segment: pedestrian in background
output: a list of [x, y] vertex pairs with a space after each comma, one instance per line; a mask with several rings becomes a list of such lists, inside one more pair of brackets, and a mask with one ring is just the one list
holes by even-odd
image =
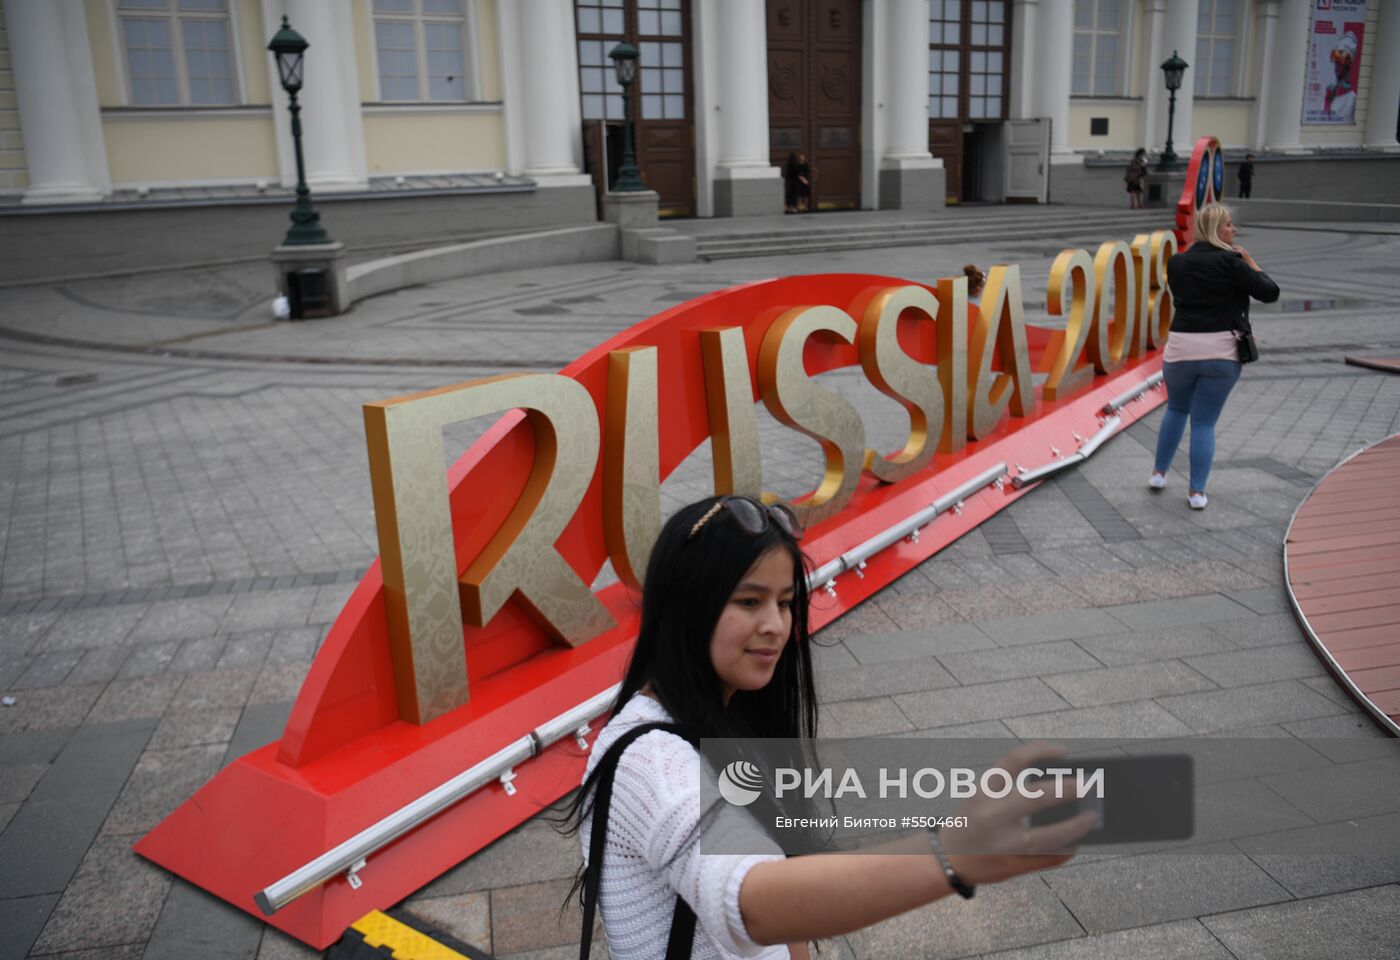
[[1159, 429], [1154, 470], [1147, 484], [1154, 491], [1165, 489], [1167, 474], [1189, 421], [1190, 426], [1188, 506], [1198, 511], [1207, 507], [1206, 485], [1215, 452], [1215, 426], [1242, 369], [1236, 331], [1249, 332], [1249, 298], [1268, 303], [1278, 300], [1279, 288], [1243, 247], [1234, 243], [1236, 230], [1229, 207], [1213, 202], [1195, 212], [1192, 246], [1168, 259], [1168, 283], [1173, 299], [1173, 319], [1164, 355], [1163, 378], [1167, 388], [1167, 408]]
[[1251, 153], [1246, 155], [1245, 161], [1239, 166], [1238, 175], [1240, 185], [1239, 198], [1250, 198], [1252, 191], [1252, 184], [1254, 176], [1255, 156]]
[[1140, 209], [1144, 208], [1143, 187], [1143, 181], [1147, 172], [1146, 152], [1145, 148], [1139, 148], [1130, 161], [1124, 175], [1124, 179], [1130, 202], [1130, 209]]

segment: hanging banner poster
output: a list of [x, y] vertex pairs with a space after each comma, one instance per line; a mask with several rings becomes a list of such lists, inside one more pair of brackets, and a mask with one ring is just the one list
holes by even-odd
[[1314, 7], [1302, 120], [1306, 124], [1355, 124], [1356, 91], [1360, 70], [1366, 15], [1366, 0], [1316, 0]]

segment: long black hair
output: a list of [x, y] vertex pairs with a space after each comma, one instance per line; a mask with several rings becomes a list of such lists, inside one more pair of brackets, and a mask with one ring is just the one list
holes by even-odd
[[[764, 531], [754, 535], [743, 529], [728, 509], [720, 509], [695, 529], [720, 498], [710, 497], [679, 509], [665, 524], [650, 555], [643, 584], [639, 635], [613, 710], [614, 716], [646, 688], [672, 717], [678, 734], [695, 744], [702, 738], [781, 738], [796, 742], [813, 740], [817, 732], [817, 706], [808, 619], [807, 561], [796, 540], [769, 517]], [[737, 586], [760, 559], [775, 550], [785, 551], [793, 560], [792, 630], [768, 684], [758, 690], [734, 692], [727, 704], [709, 652], [715, 627]], [[575, 833], [588, 815], [602, 765], [598, 764], [564, 808], [562, 819], [567, 833]], [[583, 872], [581, 868], [573, 888], [581, 895]]]

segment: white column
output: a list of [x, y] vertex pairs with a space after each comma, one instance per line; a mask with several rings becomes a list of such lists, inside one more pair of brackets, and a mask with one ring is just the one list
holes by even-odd
[[1038, 31], [1040, 0], [1014, 0], [1012, 14], [1012, 62], [1007, 66], [1011, 73], [1008, 115], [1011, 119], [1032, 119], [1038, 116], [1038, 64], [1039, 36]]
[[1272, 82], [1275, 67], [1279, 12], [1279, 0], [1264, 0], [1260, 7], [1256, 28], [1257, 45], [1256, 52], [1258, 66], [1255, 79], [1255, 98], [1254, 125], [1250, 145], [1256, 149], [1262, 149], [1267, 141], [1267, 123], [1268, 113], [1274, 93]]
[[1140, 141], [1143, 147], [1155, 153], [1161, 149], [1165, 141], [1166, 125], [1166, 103], [1167, 99], [1160, 63], [1167, 58], [1160, 55], [1165, 22], [1166, 0], [1147, 0], [1143, 32], [1146, 55], [1144, 62], [1139, 67], [1139, 78], [1143, 85], [1143, 126]]
[[886, 134], [888, 139], [883, 158], [886, 166], [898, 165], [903, 161], [932, 161], [928, 146], [928, 0], [890, 0], [889, 7], [887, 48], [888, 53]]
[[779, 174], [769, 161], [769, 129], [765, 6], [750, 0], [721, 0], [718, 4], [723, 52], [723, 70], [719, 79], [721, 145], [717, 165], [720, 170], [758, 169], [764, 179]]
[[572, 186], [592, 181], [582, 173], [582, 132], [577, 47], [573, 5], [569, 0], [517, 0], [512, 4], [498, 4], [498, 11], [513, 4], [519, 7], [518, 45], [503, 52], [526, 66], [519, 74], [523, 127], [523, 173], [543, 186]]
[[1300, 130], [1305, 81], [1308, 35], [1311, 18], [1311, 3], [1307, 0], [1282, 0], [1276, 31], [1276, 42], [1268, 85], [1270, 92], [1265, 124], [1264, 149], [1289, 152], [1300, 152]]
[[30, 185], [21, 199], [24, 204], [74, 203], [99, 200], [111, 189], [84, 10], [81, 0], [6, 0], [4, 11]]
[[[1199, 65], [1195, 63], [1198, 25], [1198, 0], [1173, 0], [1167, 6], [1161, 46], [1156, 62], [1159, 66], [1175, 53], [1191, 65], [1184, 73], [1181, 88], [1176, 93], [1172, 136], [1174, 150], [1183, 163], [1189, 161], [1197, 136], [1193, 130], [1194, 81]], [[1165, 140], [1165, 123], [1171, 116], [1170, 99], [1168, 95], [1167, 113], [1163, 118], [1163, 137]], [[1156, 77], [1158, 87], [1164, 85], [1164, 76], [1159, 68]]]
[[[304, 85], [298, 96], [303, 130], [302, 144], [307, 183], [313, 191], [326, 192], [361, 190], [367, 186], [367, 165], [352, 19], [337, 0], [286, 0], [285, 7], [291, 26], [311, 43], [305, 54]], [[286, 127], [286, 97], [274, 75], [274, 88], [279, 105], [279, 131]], [[288, 151], [284, 151], [283, 183], [295, 183], [295, 164]], [[270, 36], [280, 27], [278, 20], [269, 20]]]
[[1372, 75], [1368, 103], [1364, 147], [1393, 151], [1400, 149], [1396, 139], [1397, 108], [1400, 104], [1400, 5], [1392, 2], [1380, 5], [1380, 19], [1377, 40], [1371, 48]]
[[1073, 42], [1073, 0], [1044, 0], [1039, 26], [1039, 48], [1037, 57], [1039, 80], [1039, 115], [1051, 119], [1051, 161], [1060, 163], [1078, 159], [1069, 146], [1070, 98], [1072, 86]]

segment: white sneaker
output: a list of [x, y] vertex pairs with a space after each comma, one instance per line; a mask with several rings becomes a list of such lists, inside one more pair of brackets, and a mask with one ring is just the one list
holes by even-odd
[[1167, 481], [1165, 475], [1154, 473], [1149, 477], [1148, 484], [1149, 488], [1153, 490], [1161, 490], [1166, 487]]
[[1196, 510], [1204, 510], [1208, 503], [1208, 497], [1202, 492], [1191, 493], [1188, 497], [1188, 504], [1191, 509]]

